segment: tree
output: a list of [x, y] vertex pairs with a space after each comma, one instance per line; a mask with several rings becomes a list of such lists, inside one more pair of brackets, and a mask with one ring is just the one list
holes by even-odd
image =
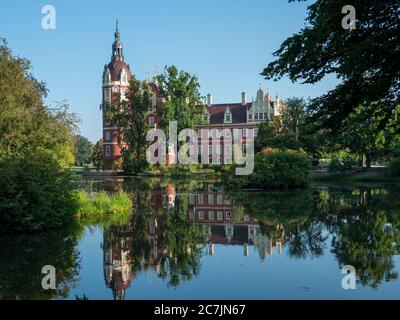
[[73, 199], [73, 186], [67, 169], [72, 165], [74, 158], [74, 134], [77, 128], [78, 116], [68, 113], [68, 107], [64, 102], [53, 108], [49, 108], [44, 105], [43, 100], [47, 92], [45, 84], [37, 81], [30, 73], [30, 61], [13, 56], [5, 41], [0, 46], [0, 99], [1, 103], [0, 114], [0, 185], [8, 187], [0, 189], [0, 232], [21, 231], [37, 231], [54, 228], [60, 228], [71, 221], [76, 209]]
[[314, 157], [318, 157], [324, 144], [323, 138], [321, 140], [322, 130], [314, 130], [312, 124], [307, 121], [308, 114], [307, 113], [308, 110], [306, 101], [302, 98], [293, 97], [286, 100], [281, 116], [277, 117], [273, 117], [270, 121], [265, 122], [260, 125], [257, 137], [255, 141], [255, 150], [260, 151], [266, 147], [297, 150], [302, 149], [306, 151], [310, 155]]
[[193, 128], [197, 125], [204, 124], [205, 107], [203, 107], [202, 99], [199, 91], [200, 85], [196, 76], [192, 75], [184, 71], [178, 71], [176, 66], [165, 67], [165, 73], [158, 76], [157, 78], [160, 95], [165, 101], [164, 109], [160, 110], [160, 115], [162, 120], [160, 124], [161, 128], [167, 128], [170, 121], [177, 121], [178, 128], [178, 132], [187, 128]]
[[131, 75], [129, 91], [127, 94], [127, 101], [123, 101], [111, 106], [108, 111], [108, 117], [116, 126], [121, 128], [122, 132], [118, 139], [121, 150], [123, 162], [123, 168], [125, 173], [135, 173], [142, 172], [148, 165], [146, 158], [146, 151], [149, 144], [145, 138], [149, 129], [147, 122], [147, 118], [152, 94], [150, 88], [147, 84], [136, 79], [134, 75]]
[[75, 137], [76, 144], [75, 149], [75, 164], [78, 165], [82, 165], [91, 163], [93, 150], [93, 144], [86, 138], [78, 134]]
[[92, 155], [92, 162], [95, 167], [97, 171], [103, 170], [104, 166], [104, 158], [103, 143], [103, 139], [101, 138], [95, 145], [93, 148]]
[[318, 0], [308, 7], [307, 25], [299, 32], [286, 39], [274, 54], [278, 58], [269, 64], [261, 73], [268, 79], [278, 80], [286, 75], [293, 81], [301, 81], [308, 84], [315, 84], [327, 75], [333, 74], [341, 81], [336, 88], [321, 96], [312, 100], [310, 106], [312, 113], [311, 122], [316, 123], [321, 127], [332, 128], [336, 130], [342, 127], [344, 121], [359, 105], [368, 105], [372, 107], [372, 116], [377, 117], [380, 129], [387, 125], [394, 126], [398, 133], [400, 129], [399, 122], [390, 121], [397, 113], [396, 108], [400, 101], [400, 23], [398, 17], [400, 10], [400, 3], [396, 0], [356, 0], [351, 3], [356, 9], [356, 29], [344, 30], [341, 25], [343, 17], [342, 8], [348, 4], [345, 0]]

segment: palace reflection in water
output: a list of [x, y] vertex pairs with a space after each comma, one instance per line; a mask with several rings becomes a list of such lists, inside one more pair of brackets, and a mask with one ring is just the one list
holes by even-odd
[[109, 191], [124, 189], [131, 193], [134, 200], [134, 212], [129, 224], [111, 226], [104, 229], [103, 249], [104, 257], [104, 276], [106, 284], [113, 292], [114, 299], [124, 299], [138, 272], [151, 270], [169, 286], [176, 287], [200, 274], [202, 256], [215, 255], [221, 246], [242, 246], [242, 255], [247, 256], [251, 247], [256, 252], [261, 262], [273, 254], [282, 254], [282, 248], [286, 245], [288, 257], [306, 259], [323, 256], [329, 239], [332, 252], [336, 257], [339, 266], [352, 263], [358, 270], [359, 282], [363, 285], [377, 288], [382, 281], [397, 280], [398, 276], [392, 257], [399, 253], [399, 218], [397, 193], [383, 189], [368, 189], [352, 188], [345, 190], [331, 190], [325, 187], [289, 193], [227, 193], [222, 185], [214, 183], [154, 183], [132, 188], [124, 182], [112, 180], [105, 183], [105, 189]]
[[[351, 293], [353, 298], [399, 298], [400, 284], [398, 275], [400, 262], [400, 197], [397, 187], [384, 185], [344, 186], [320, 185], [304, 190], [285, 192], [229, 192], [217, 181], [166, 180], [146, 179], [115, 179], [96, 181], [82, 181], [82, 185], [89, 193], [104, 190], [108, 192], [126, 191], [133, 201], [133, 212], [129, 221], [111, 225], [77, 227], [71, 230], [43, 234], [0, 237], [0, 299], [72, 299], [86, 295], [91, 299], [160, 299], [204, 299], [325, 298], [348, 298], [350, 294], [341, 288], [341, 268], [345, 265], [355, 266], [357, 273], [357, 290]], [[46, 291], [41, 288], [41, 268], [45, 265], [54, 265], [57, 271], [57, 290]], [[150, 284], [146, 282], [148, 278], [157, 279]], [[303, 292], [302, 287], [312, 288]]]

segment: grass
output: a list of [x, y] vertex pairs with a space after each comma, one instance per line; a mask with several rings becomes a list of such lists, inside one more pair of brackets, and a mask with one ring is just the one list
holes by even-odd
[[95, 193], [91, 196], [83, 190], [79, 190], [75, 192], [75, 196], [78, 206], [77, 219], [79, 222], [91, 224], [120, 224], [128, 221], [132, 212], [132, 201], [126, 193], [121, 193], [110, 195], [103, 191], [101, 192]]

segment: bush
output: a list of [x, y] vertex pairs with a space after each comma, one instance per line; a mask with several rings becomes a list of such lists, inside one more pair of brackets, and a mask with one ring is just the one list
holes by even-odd
[[235, 176], [234, 171], [231, 171], [227, 182], [229, 186], [243, 188], [247, 187], [267, 189], [286, 189], [290, 188], [303, 187], [307, 185], [310, 179], [309, 171], [311, 168], [311, 162], [304, 153], [285, 151], [273, 151], [266, 153], [259, 153], [255, 155], [255, 163], [254, 172], [248, 176]]
[[331, 172], [342, 171], [351, 170], [351, 169], [355, 162], [353, 158], [349, 156], [346, 156], [342, 157], [334, 157], [330, 162], [328, 166], [328, 170]]
[[400, 158], [394, 158], [390, 164], [391, 175], [398, 177], [400, 176]]
[[0, 232], [29, 232], [53, 229], [62, 227], [72, 221], [72, 219], [77, 208], [76, 203], [73, 199], [73, 187], [70, 174], [64, 171], [54, 156], [49, 153], [41, 152], [43, 153], [35, 153], [18, 156], [8, 156], [0, 159], [0, 209]]

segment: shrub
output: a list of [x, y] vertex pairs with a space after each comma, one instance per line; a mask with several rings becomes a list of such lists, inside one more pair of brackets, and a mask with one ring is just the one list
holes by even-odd
[[274, 152], [262, 153], [255, 154], [255, 161], [254, 172], [248, 176], [235, 176], [234, 171], [231, 171], [227, 182], [230, 187], [240, 188], [249, 187], [267, 189], [284, 189], [302, 187], [308, 184], [310, 177], [309, 171], [311, 167], [311, 161], [302, 153], [290, 151], [272, 151]]
[[400, 175], [400, 157], [398, 158], [393, 159], [391, 163], [390, 162], [390, 167], [391, 173], [394, 177], [395, 176], [399, 177]]
[[0, 209], [0, 231], [17, 232], [29, 232], [53, 229], [62, 227], [72, 221], [72, 219], [77, 208], [76, 203], [73, 198], [73, 187], [70, 174], [63, 170], [55, 157], [49, 153], [42, 152], [40, 153], [34, 153], [21, 156], [8, 156], [0, 159]]
[[346, 156], [342, 157], [333, 157], [328, 166], [328, 170], [331, 172], [342, 171], [351, 170], [351, 169], [355, 162], [353, 158], [349, 156]]

